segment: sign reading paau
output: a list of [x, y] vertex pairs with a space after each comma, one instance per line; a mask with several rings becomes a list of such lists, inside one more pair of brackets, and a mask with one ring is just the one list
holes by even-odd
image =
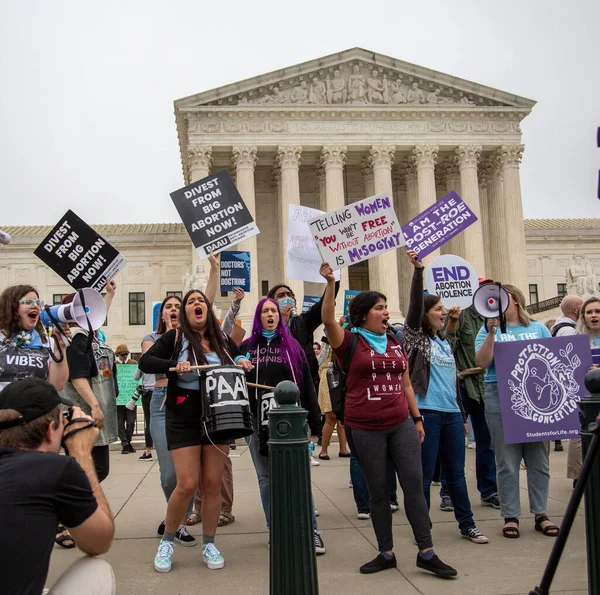
[[341, 269], [403, 246], [405, 241], [395, 213], [391, 197], [386, 194], [380, 194], [348, 205], [335, 211], [312, 218], [308, 221], [311, 232], [323, 259], [335, 269]]
[[184, 187], [170, 194], [189, 235], [201, 258], [207, 258], [211, 250], [216, 254], [245, 240], [258, 234], [259, 230], [228, 172], [223, 169], [214, 174]]
[[443, 304], [446, 308], [457, 306], [464, 310], [472, 304], [474, 292], [479, 288], [478, 277], [473, 267], [464, 259], [458, 256], [448, 254], [436, 257], [426, 271], [426, 286], [429, 293], [440, 296]]
[[561, 337], [495, 343], [494, 354], [505, 440], [508, 444], [517, 443], [579, 438], [580, 427], [578, 401], [585, 392], [584, 379], [592, 361], [589, 339], [585, 334]]
[[472, 224], [476, 222], [477, 218], [474, 214], [462, 200], [455, 191], [451, 191], [406, 224], [402, 226], [402, 231], [406, 239], [406, 249], [417, 251], [420, 260], [447, 242]]
[[91, 288], [99, 292], [103, 290], [108, 280], [113, 279], [127, 264], [126, 259], [110, 244], [92, 228], [73, 212], [69, 210], [59, 221], [33, 253], [75, 289]]

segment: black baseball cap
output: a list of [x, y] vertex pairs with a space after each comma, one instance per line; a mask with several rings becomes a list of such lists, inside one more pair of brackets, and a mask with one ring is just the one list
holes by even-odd
[[0, 422], [0, 430], [28, 423], [50, 412], [59, 404], [70, 405], [70, 403], [62, 399], [53, 385], [42, 379], [34, 377], [15, 381], [6, 386], [0, 393], [0, 410], [12, 409], [17, 411], [21, 416], [13, 420]]

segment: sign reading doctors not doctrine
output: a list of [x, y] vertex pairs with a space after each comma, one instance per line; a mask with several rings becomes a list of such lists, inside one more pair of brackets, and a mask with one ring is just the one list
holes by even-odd
[[308, 220], [309, 226], [323, 260], [330, 264], [333, 269], [341, 269], [405, 245], [405, 241], [393, 207], [392, 199], [386, 194], [380, 194], [348, 205], [335, 211]]
[[406, 249], [417, 251], [420, 260], [447, 242], [472, 224], [476, 222], [477, 218], [474, 214], [462, 200], [455, 191], [451, 191], [403, 226], [402, 231], [406, 239]]
[[506, 340], [495, 342], [494, 355], [505, 440], [507, 444], [579, 438], [580, 426], [578, 405], [581, 395], [585, 393], [584, 378], [593, 361], [587, 335], [578, 335], [541, 339], [519, 340], [508, 334], [500, 335]]
[[214, 174], [171, 193], [170, 195], [191, 239], [201, 258], [208, 258], [211, 249], [216, 254], [245, 240], [258, 234], [259, 230], [228, 172], [223, 169]]
[[464, 310], [472, 304], [473, 296], [479, 285], [477, 274], [472, 266], [464, 259], [458, 256], [447, 254], [436, 257], [425, 272], [428, 293], [440, 296], [443, 304], [446, 308], [457, 306]]
[[91, 227], [73, 212], [68, 210], [33, 253], [75, 289], [91, 288], [99, 292], [103, 290], [108, 280], [113, 279], [127, 264], [126, 259], [110, 244]]
[[246, 292], [250, 292], [251, 264], [250, 252], [240, 251], [225, 251], [221, 253], [220, 264], [220, 292], [232, 292], [236, 287], [242, 289]]

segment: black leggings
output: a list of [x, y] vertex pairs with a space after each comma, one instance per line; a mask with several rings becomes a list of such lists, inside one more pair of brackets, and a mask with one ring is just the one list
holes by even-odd
[[390, 487], [388, 483], [387, 465], [388, 457], [392, 460], [404, 495], [404, 508], [419, 549], [431, 548], [432, 544], [429, 513], [422, 486], [421, 448], [418, 435], [413, 421], [409, 418], [402, 423], [386, 430], [366, 430], [345, 426], [347, 437], [352, 451], [356, 456], [365, 476], [370, 496], [371, 517], [380, 552], [393, 550], [392, 517], [390, 506]]
[[150, 450], [153, 446], [153, 442], [150, 430], [150, 418], [151, 414], [150, 409], [150, 404], [152, 397], [152, 390], [144, 390], [142, 393], [142, 405], [144, 417], [144, 425], [145, 447]]

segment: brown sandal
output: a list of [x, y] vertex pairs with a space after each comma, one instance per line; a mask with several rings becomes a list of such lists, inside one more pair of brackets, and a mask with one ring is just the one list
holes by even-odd
[[194, 511], [187, 517], [186, 521], [186, 525], [188, 526], [192, 526], [197, 524], [201, 522], [201, 517], [199, 513], [195, 511]]
[[[511, 539], [515, 539], [520, 537], [519, 523], [519, 519], [514, 517], [507, 517], [504, 519], [505, 525], [502, 530], [504, 537]], [[514, 524], [517, 526], [506, 526], [509, 524]]]
[[550, 521], [547, 515], [541, 515], [535, 518], [535, 530], [543, 533], [544, 535], [552, 537], [557, 537], [560, 530], [558, 526], [552, 523], [543, 527], [542, 523]]
[[220, 515], [218, 523], [219, 528], [220, 527], [225, 526], [234, 522], [235, 521], [235, 517], [232, 513], [226, 512], [221, 512]]

